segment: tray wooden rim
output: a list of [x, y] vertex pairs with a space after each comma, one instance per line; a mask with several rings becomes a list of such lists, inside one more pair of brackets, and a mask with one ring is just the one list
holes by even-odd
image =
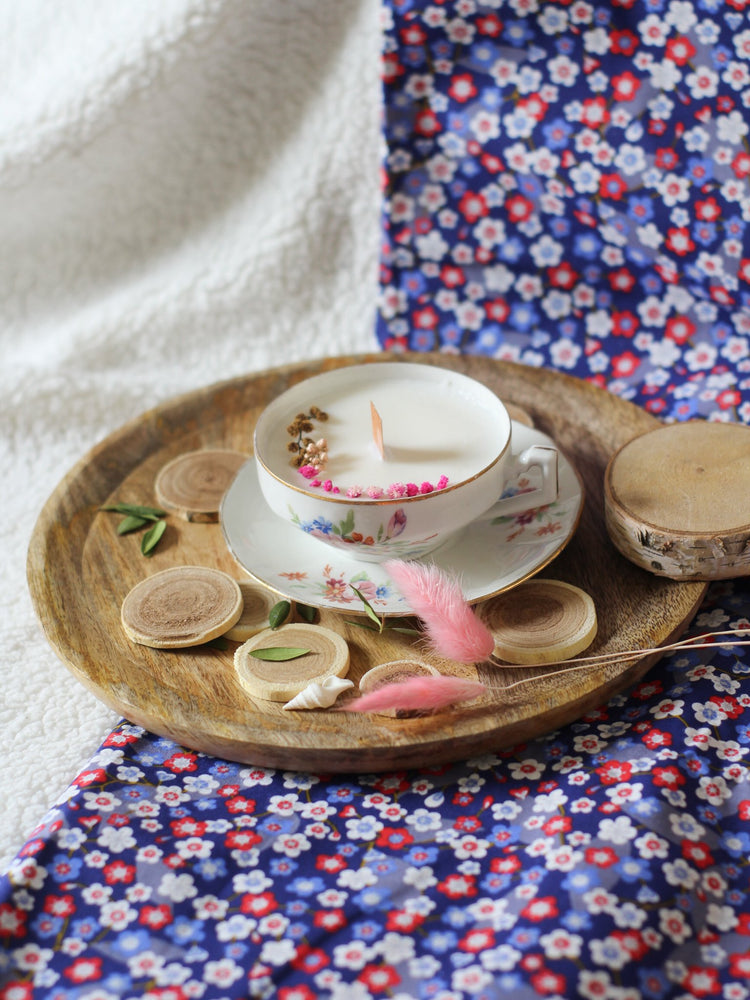
[[[501, 396], [531, 412], [538, 428], [557, 440], [579, 472], [579, 464], [562, 437], [582, 448], [579, 458], [597, 485], [594, 495], [586, 482], [587, 529], [606, 547], [601, 492], [606, 461], [626, 439], [660, 424], [654, 417], [597, 387], [558, 372], [469, 356], [363, 354], [299, 362], [238, 377], [174, 397], [120, 427], [83, 456], [63, 478], [44, 505], [30, 538], [27, 561], [27, 577], [33, 605], [49, 643], [68, 669], [103, 702], [133, 722], [195, 750], [259, 766], [337, 773], [378, 771], [444, 764], [530, 740], [577, 718], [642, 677], [659, 654], [568, 675], [564, 684], [543, 681], [532, 700], [508, 703], [496, 694], [474, 706], [421, 719], [398, 720], [356, 715], [356, 727], [342, 726], [342, 712], [299, 713], [307, 718], [293, 732], [250, 707], [246, 724], [208, 714], [214, 694], [206, 683], [188, 705], [178, 677], [168, 673], [157, 679], [142, 665], [143, 647], [134, 648], [119, 631], [119, 602], [105, 607], [106, 622], [90, 612], [83, 579], [92, 572], [89, 549], [99, 506], [131, 478], [159, 466], [169, 457], [197, 447], [236, 447], [239, 420], [250, 405], [259, 408], [291, 383], [335, 366], [389, 360], [434, 364], [454, 368], [502, 390]], [[608, 566], [615, 560], [614, 589], [627, 606], [629, 586], [644, 588], [648, 599], [632, 608], [643, 616], [634, 634], [631, 614], [606, 641], [604, 649], [636, 648], [635, 633], [643, 649], [666, 644], [680, 634], [703, 598], [707, 585], [654, 578], [628, 563], [612, 548], [605, 553]], [[568, 546], [544, 573], [587, 585], [587, 569], [573, 562], [581, 557]], [[203, 650], [200, 661], [220, 679], [225, 706], [236, 696], [224, 653]], [[138, 565], [141, 576], [170, 564], [155, 561], [153, 566]], [[227, 551], [225, 567], [237, 566]], [[381, 660], [395, 658], [391, 652], [383, 652]], [[602, 597], [604, 611], [613, 597]], [[561, 410], [572, 410], [572, 422]]]

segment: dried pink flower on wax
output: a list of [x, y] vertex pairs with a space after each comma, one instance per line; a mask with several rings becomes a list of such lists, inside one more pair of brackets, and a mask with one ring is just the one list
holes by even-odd
[[493, 653], [495, 644], [494, 638], [466, 601], [458, 582], [434, 565], [398, 560], [389, 560], [382, 564], [414, 612], [423, 622], [432, 649], [444, 657], [463, 663], [483, 662]]

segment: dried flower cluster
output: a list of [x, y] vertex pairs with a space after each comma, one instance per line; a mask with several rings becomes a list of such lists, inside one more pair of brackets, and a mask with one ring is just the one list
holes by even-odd
[[297, 468], [304, 466], [314, 468], [316, 473], [322, 471], [327, 461], [328, 456], [327, 443], [324, 437], [315, 441], [310, 435], [314, 430], [314, 421], [323, 422], [328, 421], [328, 413], [313, 405], [308, 413], [298, 413], [292, 422], [287, 428], [287, 432], [293, 439], [287, 446], [288, 451], [294, 455], [292, 463]]

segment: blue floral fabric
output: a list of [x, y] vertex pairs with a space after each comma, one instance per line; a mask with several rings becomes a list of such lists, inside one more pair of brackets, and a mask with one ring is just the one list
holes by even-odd
[[[553, 998], [611, 1000], [703, 997], [742, 1000], [750, 994], [750, 660], [740, 647], [716, 647], [666, 657], [638, 686], [578, 722], [534, 743], [451, 766], [353, 777], [274, 772], [200, 755], [125, 723], [117, 727], [19, 854], [0, 886], [0, 999], [5, 1000], [146, 997], [167, 1000], [257, 997], [302, 1000]], [[714, 584], [693, 626], [693, 634], [750, 625], [750, 587]]]
[[385, 19], [385, 181], [378, 335], [385, 349], [469, 352], [560, 369], [600, 384], [668, 419], [710, 415], [722, 419], [750, 419], [750, 185], [749, 178], [750, 20], [745, 0], [574, 0], [565, 3], [534, 0], [389, 1]]
[[[208, 757], [122, 722], [19, 852], [0, 885], [0, 1000], [60, 1000], [277, 998], [281, 1000], [533, 1000], [690, 1000], [749, 1000], [750, 991], [750, 656], [744, 645], [714, 645], [667, 655], [636, 687], [545, 739], [450, 766], [348, 777], [275, 771]], [[380, 337], [387, 349], [476, 351], [577, 374], [671, 418], [750, 419], [747, 250], [750, 21], [743, 2], [564, 3], [384, 0], [386, 181]], [[750, 629], [750, 584], [739, 581], [713, 584], [689, 632]]]

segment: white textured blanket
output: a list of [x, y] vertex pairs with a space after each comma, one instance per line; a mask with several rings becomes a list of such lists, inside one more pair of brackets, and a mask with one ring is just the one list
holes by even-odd
[[45, 643], [26, 588], [25, 551], [41, 506], [70, 466], [103, 436], [143, 411], [181, 392], [263, 367], [329, 354], [374, 349], [379, 193], [379, 0], [65, 0], [0, 0], [0, 270], [0, 480], [3, 496], [0, 640], [0, 870], [117, 719], [76, 682]]

